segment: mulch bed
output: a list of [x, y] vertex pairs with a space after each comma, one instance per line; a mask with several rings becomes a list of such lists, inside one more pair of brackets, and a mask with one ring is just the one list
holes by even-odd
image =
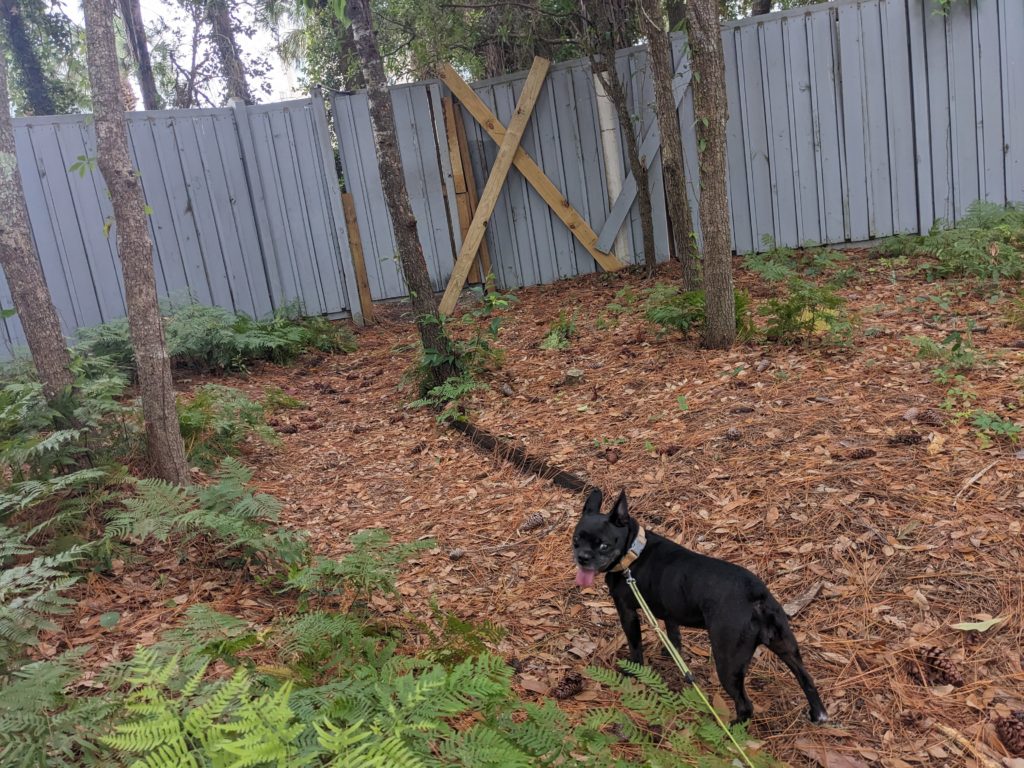
[[[863, 766], [1000, 765], [1008, 754], [995, 735], [994, 718], [1024, 708], [1024, 544], [1024, 454], [1008, 443], [982, 451], [970, 426], [958, 425], [939, 408], [948, 387], [932, 381], [933, 362], [919, 360], [905, 336], [920, 334], [939, 340], [969, 317], [986, 330], [973, 336], [980, 351], [997, 359], [966, 374], [978, 396], [977, 407], [1010, 414], [1023, 405], [1021, 337], [984, 298], [952, 296], [948, 312], [926, 299], [952, 287], [878, 269], [864, 257], [861, 278], [842, 292], [861, 319], [852, 348], [788, 347], [746, 343], [726, 352], [708, 351], [676, 335], [660, 336], [636, 308], [600, 331], [594, 322], [620, 289], [654, 284], [635, 275], [593, 276], [522, 291], [500, 332], [507, 362], [467, 404], [475, 424], [603, 488], [607, 494], [626, 487], [639, 520], [693, 549], [742, 564], [762, 576], [782, 603], [805, 603], [792, 621], [808, 668], [820, 688], [834, 726], [811, 727], [799, 687], [780, 661], [760, 652], [747, 679], [756, 712], [750, 735], [792, 765]], [[307, 530], [319, 552], [344, 554], [350, 534], [367, 527], [385, 526], [399, 541], [433, 537], [439, 545], [406, 564], [399, 581], [402, 599], [376, 596], [374, 607], [398, 623], [432, 622], [431, 601], [466, 618], [493, 621], [507, 631], [495, 650], [518, 663], [517, 682], [530, 697], [549, 694], [568, 673], [612, 663], [626, 651], [614, 609], [601, 582], [583, 591], [575, 586], [569, 539], [583, 498], [484, 454], [464, 436], [436, 424], [432, 413], [404, 407], [411, 396], [399, 383], [412, 358], [413, 330], [398, 307], [380, 308], [381, 324], [358, 332], [359, 351], [285, 369], [268, 366], [230, 383], [254, 394], [279, 385], [309, 407], [276, 415], [284, 446], [251, 449], [258, 487], [284, 501], [286, 525]], [[232, 571], [191, 568], [158, 558], [142, 568], [128, 565], [117, 578], [91, 577], [63, 631], [48, 638], [43, 652], [90, 641], [97, 662], [123, 657], [198, 601], [258, 622], [288, 610], [288, 603]], [[704, 632], [684, 632], [684, 654], [704, 688], [721, 702]], [[542, 351], [537, 346], [561, 311], [576, 312], [578, 336], [565, 351]], [[609, 701], [589, 680], [581, 693], [562, 702], [573, 713]], [[672, 681], [677, 679], [648, 628], [644, 637], [651, 662]], [[984, 634], [955, 630], [952, 623], [1007, 616]], [[119, 609], [125, 618], [113, 631], [98, 626], [100, 613]], [[430, 640], [412, 629], [405, 643], [412, 652]], [[765, 286], [741, 273], [741, 284], [759, 298]]]

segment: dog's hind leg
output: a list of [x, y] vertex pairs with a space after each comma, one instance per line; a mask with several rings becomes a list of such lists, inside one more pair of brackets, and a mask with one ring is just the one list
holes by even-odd
[[809, 704], [809, 717], [812, 723], [824, 723], [828, 721], [828, 716], [817, 689], [811, 677], [804, 667], [798, 644], [790, 628], [777, 621], [777, 635], [766, 645], [782, 660], [795, 676], [803, 691]]
[[744, 682], [748, 666], [754, 651], [758, 644], [758, 638], [747, 628], [720, 625], [708, 631], [720, 684], [735, 703], [736, 717], [733, 723], [740, 723], [749, 720], [753, 713], [753, 705], [746, 693]]

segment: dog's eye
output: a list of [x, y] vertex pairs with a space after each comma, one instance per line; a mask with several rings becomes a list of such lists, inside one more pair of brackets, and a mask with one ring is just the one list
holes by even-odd
[[600, 551], [605, 551], [609, 549], [609, 545], [606, 543], [601, 543], [599, 547]]

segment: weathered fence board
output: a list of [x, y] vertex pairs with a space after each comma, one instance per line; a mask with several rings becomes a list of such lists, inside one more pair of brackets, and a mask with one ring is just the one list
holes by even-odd
[[[309, 314], [340, 314], [350, 309], [353, 281], [345, 278], [350, 265], [344, 227], [332, 208], [339, 189], [332, 159], [329, 164], [321, 150], [327, 127], [316, 124], [312, 98], [244, 109], [169, 110], [128, 114], [126, 119], [131, 152], [149, 208], [155, 270], [160, 295], [181, 301], [186, 297], [259, 317], [296, 302]], [[36, 247], [66, 334], [122, 316], [126, 311], [111, 208], [101, 174], [94, 166], [95, 142], [91, 121], [84, 116], [18, 118], [14, 121], [17, 153]], [[4, 324], [6, 351], [25, 342], [19, 325], [14, 317]], [[6, 283], [0, 279], [0, 303], [10, 307]], [[84, 174], [69, 168], [86, 157]]]

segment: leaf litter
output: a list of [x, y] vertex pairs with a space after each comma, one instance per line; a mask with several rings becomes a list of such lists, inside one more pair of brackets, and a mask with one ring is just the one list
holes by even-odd
[[[742, 344], [727, 352], [700, 350], [693, 340], [659, 335], [637, 311], [620, 313], [610, 329], [594, 322], [622, 286], [650, 287], [654, 281], [621, 274], [587, 277], [522, 291], [500, 334], [507, 358], [492, 387], [467, 402], [476, 424], [612, 493], [626, 487], [639, 520], [692, 549], [744, 565], [762, 577], [791, 612], [806, 663], [825, 699], [834, 727], [814, 728], [805, 720], [803, 694], [781, 662], [759, 650], [747, 679], [756, 710], [750, 733], [773, 754], [795, 766], [1011, 765], [994, 726], [1024, 707], [1024, 545], [1024, 465], [1009, 446], [980, 449], [973, 433], [940, 410], [945, 391], [904, 337], [931, 333], [915, 303], [937, 289], [908, 275], [897, 284], [865, 274], [842, 292], [871, 334], [857, 334], [853, 347], [839, 349]], [[582, 505], [581, 497], [493, 459], [423, 410], [409, 410], [399, 381], [412, 360], [413, 329], [400, 306], [381, 306], [379, 325], [358, 331], [359, 348], [353, 355], [318, 357], [299, 369], [265, 365], [230, 383], [256, 396], [278, 386], [308, 407], [277, 415], [282, 447], [251, 446], [247, 458], [260, 489], [284, 501], [284, 524], [308, 531], [320, 554], [344, 555], [349, 535], [368, 527], [386, 527], [397, 540], [436, 539], [438, 546], [407, 563], [399, 578], [400, 599], [374, 595], [373, 607], [407, 631], [404, 650], [416, 653], [431, 641], [422, 626], [436, 627], [432, 605], [476, 621], [491, 620], [507, 632], [493, 648], [517, 665], [517, 682], [528, 697], [572, 690], [560, 703], [573, 716], [612, 701], [591, 683], [573, 677], [590, 664], [611, 665], [625, 654], [622, 633], [603, 583], [582, 591], [574, 586], [569, 534]], [[220, 569], [199, 557], [152, 548], [150, 562], [122, 564], [111, 577], [92, 573], [77, 589], [75, 610], [39, 646], [41, 656], [90, 643], [89, 661], [99, 666], [124, 657], [180, 621], [190, 605], [202, 602], [260, 625], [293, 608], [288, 598], [268, 592], [244, 572]], [[954, 312], [990, 323], [983, 346], [1001, 354], [999, 365], [970, 373], [980, 405], [1020, 400], [1018, 333], [1000, 324], [991, 304], [968, 296], [956, 300]], [[720, 697], [704, 632], [683, 631], [683, 651], [701, 685]], [[933, 685], [909, 670], [935, 647], [963, 673], [963, 686]], [[566, 305], [580, 308], [576, 335], [565, 350], [539, 350], [538, 343]], [[645, 631], [650, 662], [677, 686], [680, 682]], [[761, 297], [765, 287], [739, 272], [741, 285]], [[662, 267], [660, 280], [674, 279], [671, 267]]]

